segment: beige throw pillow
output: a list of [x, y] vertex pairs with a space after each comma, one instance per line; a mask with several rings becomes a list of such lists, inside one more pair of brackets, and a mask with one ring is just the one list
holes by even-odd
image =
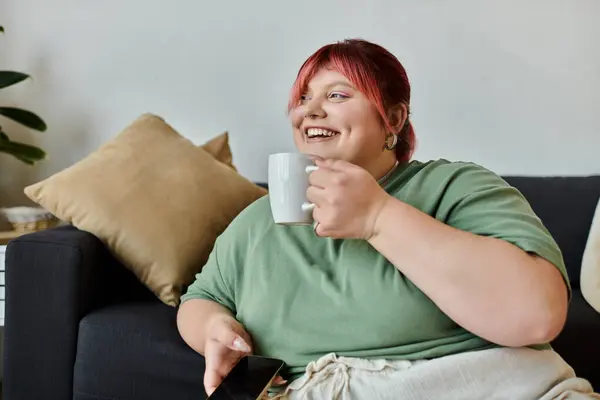
[[[28, 197], [60, 218], [83, 230], [90, 232], [106, 243], [111, 252], [166, 304], [176, 307], [184, 287], [190, 284], [206, 261], [216, 238], [239, 213], [252, 202], [266, 194], [266, 190], [245, 179], [233, 167], [226, 134], [221, 135], [201, 147], [195, 146], [157, 116], [144, 114], [113, 139], [79, 162], [45, 180], [27, 187], [24, 191]], [[225, 162], [220, 162], [209, 151]]]
[[[227, 131], [221, 134], [210, 140], [201, 146], [200, 147], [209, 153], [215, 158], [219, 161], [225, 164], [234, 170], [237, 171], [237, 170], [233, 163], [231, 150], [229, 144], [228, 135]], [[158, 117], [148, 114], [147, 113], [146, 117], [151, 118], [159, 118], [158, 124], [163, 124], [166, 129], [172, 129], [163, 120]]]
[[580, 285], [583, 297], [594, 309], [600, 313], [600, 202], [599, 200], [592, 222], [582, 260], [580, 279]]

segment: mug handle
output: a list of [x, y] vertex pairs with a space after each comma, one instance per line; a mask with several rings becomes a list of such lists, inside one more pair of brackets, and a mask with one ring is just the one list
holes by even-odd
[[[315, 208], [315, 204], [307, 202], [303, 204], [302, 203], [301, 209], [302, 207], [302, 211], [309, 211], [314, 209]], [[314, 165], [309, 165], [305, 167], [305, 172], [308, 174], [312, 173], [314, 171], [318, 170], [318, 167]]]

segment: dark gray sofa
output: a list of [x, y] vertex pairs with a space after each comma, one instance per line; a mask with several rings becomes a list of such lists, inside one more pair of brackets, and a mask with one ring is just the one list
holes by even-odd
[[[4, 341], [4, 400], [71, 399], [200, 399], [204, 397], [202, 382], [204, 360], [182, 341], [176, 328], [176, 310], [161, 303], [130, 273], [111, 256], [104, 245], [93, 235], [68, 226], [27, 235], [11, 242], [7, 249], [6, 282], [6, 325]], [[571, 364], [579, 375], [590, 380], [596, 389], [600, 389], [600, 316], [584, 300], [579, 289], [579, 268], [594, 210], [600, 196], [600, 175], [587, 177], [505, 177], [507, 181], [521, 190], [539, 216], [554, 236], [562, 249], [574, 291], [565, 328], [552, 346]]]

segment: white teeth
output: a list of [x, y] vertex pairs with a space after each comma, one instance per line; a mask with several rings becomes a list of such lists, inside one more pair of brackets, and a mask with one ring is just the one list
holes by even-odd
[[306, 133], [308, 137], [330, 137], [338, 133], [336, 132], [319, 128], [310, 128], [308, 129], [307, 129]]

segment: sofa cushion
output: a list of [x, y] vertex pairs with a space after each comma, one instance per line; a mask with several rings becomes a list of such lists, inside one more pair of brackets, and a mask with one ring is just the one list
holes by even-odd
[[[26, 188], [25, 193], [34, 201], [55, 215], [82, 230], [90, 232], [106, 243], [111, 252], [166, 304], [176, 306], [185, 287], [191, 283], [206, 261], [217, 237], [246, 206], [266, 194], [265, 190], [246, 179], [232, 168], [229, 146], [214, 146], [210, 141], [205, 149], [195, 145], [182, 136], [157, 115], [145, 114], [137, 119], [114, 138], [74, 165]], [[225, 162], [218, 161], [215, 156], [222, 157]]]
[[74, 368], [74, 399], [131, 399], [135, 398], [154, 399], [203, 399], [205, 395], [203, 386], [204, 358], [189, 347], [182, 339], [176, 327], [176, 309], [157, 301], [138, 303], [127, 303], [98, 310], [87, 315], [80, 321], [76, 360]]
[[595, 209], [600, 197], [600, 175], [595, 176], [569, 177], [503, 177], [507, 182], [515, 187], [523, 194], [554, 238], [562, 251], [571, 284], [575, 288], [579, 287], [581, 263], [583, 254]]

